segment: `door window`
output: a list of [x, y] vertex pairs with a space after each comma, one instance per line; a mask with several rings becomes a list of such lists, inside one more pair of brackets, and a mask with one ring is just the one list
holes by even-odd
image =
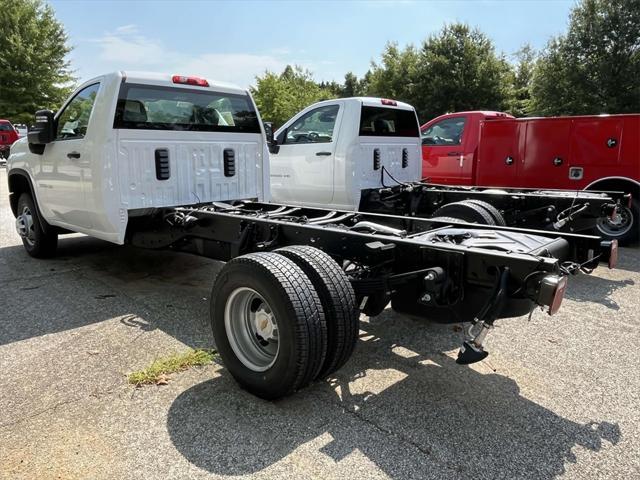
[[422, 137], [422, 145], [460, 145], [465, 124], [467, 118], [461, 117], [457, 117], [455, 118], [448, 118], [436, 123], [424, 131]]
[[86, 134], [88, 124], [91, 113], [100, 84], [93, 84], [80, 91], [67, 105], [57, 119], [57, 140], [74, 139], [83, 138]]
[[286, 144], [312, 143], [332, 143], [333, 133], [339, 109], [339, 105], [330, 105], [317, 108], [307, 113], [293, 123], [287, 130], [285, 141]]

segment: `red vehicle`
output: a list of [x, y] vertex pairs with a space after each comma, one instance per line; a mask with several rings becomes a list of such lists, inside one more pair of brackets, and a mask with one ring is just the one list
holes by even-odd
[[603, 218], [597, 225], [602, 234], [626, 243], [638, 239], [640, 232], [640, 114], [536, 118], [515, 118], [505, 113], [486, 111], [449, 113], [434, 119], [422, 126], [423, 177], [434, 183], [458, 185], [493, 186], [575, 190], [579, 189], [621, 191], [633, 195], [629, 205], [622, 206], [615, 218]]
[[8, 158], [11, 145], [19, 138], [19, 134], [12, 124], [7, 120], [0, 119], [0, 158]]

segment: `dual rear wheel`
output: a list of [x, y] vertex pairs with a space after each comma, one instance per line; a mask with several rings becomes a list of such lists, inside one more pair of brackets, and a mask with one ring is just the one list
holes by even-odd
[[320, 249], [304, 246], [293, 246], [270, 252], [253, 253], [233, 259], [224, 266], [214, 283], [211, 299], [211, 319], [215, 343], [224, 363], [230, 373], [243, 388], [262, 398], [275, 399], [288, 395], [316, 380], [324, 378], [339, 369], [351, 356], [357, 339], [359, 314], [353, 289], [346, 275], [334, 260]]

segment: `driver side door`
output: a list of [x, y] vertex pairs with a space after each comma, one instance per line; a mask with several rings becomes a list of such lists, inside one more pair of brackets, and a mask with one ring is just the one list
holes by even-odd
[[80, 90], [62, 109], [56, 116], [56, 135], [54, 141], [46, 145], [41, 160], [41, 168], [36, 177], [43, 206], [48, 209], [49, 218], [71, 229], [90, 229], [92, 224], [88, 211], [85, 195], [87, 183], [91, 183], [91, 159], [93, 152], [89, 125], [95, 100], [101, 84], [95, 83]]
[[305, 111], [290, 121], [280, 130], [277, 140], [279, 147], [278, 153], [270, 153], [271, 185], [272, 200], [277, 203], [292, 203], [314, 205], [327, 205], [333, 200], [335, 159], [337, 139], [343, 109], [341, 101]]
[[461, 183], [464, 165], [464, 154], [462, 141], [466, 119], [463, 115], [444, 119], [427, 127], [422, 133], [423, 167], [422, 177], [430, 179], [430, 183], [455, 184]]

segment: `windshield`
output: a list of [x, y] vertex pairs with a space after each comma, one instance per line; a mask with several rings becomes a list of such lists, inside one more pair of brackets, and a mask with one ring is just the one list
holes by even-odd
[[124, 84], [120, 91], [114, 122], [114, 128], [167, 130], [217, 131], [230, 132], [261, 133], [257, 114], [248, 95], [230, 94], [211, 91], [146, 85]]
[[414, 111], [395, 108], [390, 108], [366, 106], [362, 106], [361, 112], [360, 129], [360, 136], [412, 137], [419, 137], [419, 127], [417, 118]]
[[14, 130], [11, 124], [7, 123], [0, 123], [0, 131], [14, 131]]

